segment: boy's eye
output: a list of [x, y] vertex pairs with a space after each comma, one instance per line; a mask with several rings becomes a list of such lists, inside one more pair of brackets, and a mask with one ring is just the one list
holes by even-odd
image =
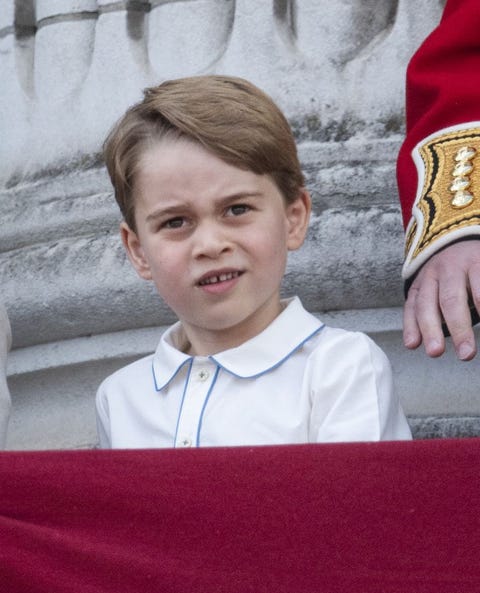
[[248, 205], [244, 204], [237, 204], [230, 206], [228, 210], [233, 216], [238, 216], [246, 213], [247, 212], [251, 209]]
[[182, 227], [184, 223], [185, 222], [183, 217], [175, 217], [173, 218], [168, 220], [164, 222], [162, 226], [165, 228], [172, 229], [177, 229]]

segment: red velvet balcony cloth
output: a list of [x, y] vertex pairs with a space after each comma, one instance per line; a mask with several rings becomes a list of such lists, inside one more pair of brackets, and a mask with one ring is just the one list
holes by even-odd
[[480, 592], [480, 439], [361, 444], [308, 445], [180, 450], [10, 452], [0, 453], [0, 591], [4, 593], [217, 593], [341, 593], [463, 593]]

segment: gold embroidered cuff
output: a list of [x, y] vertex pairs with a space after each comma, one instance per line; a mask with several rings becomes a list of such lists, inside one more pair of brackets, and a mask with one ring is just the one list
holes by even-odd
[[418, 172], [418, 192], [412, 211], [412, 218], [406, 231], [405, 261], [403, 272], [404, 280], [414, 274], [425, 261], [441, 248], [465, 236], [480, 235], [480, 121], [467, 126], [460, 126], [443, 130], [440, 134], [427, 138], [414, 149], [413, 156]]

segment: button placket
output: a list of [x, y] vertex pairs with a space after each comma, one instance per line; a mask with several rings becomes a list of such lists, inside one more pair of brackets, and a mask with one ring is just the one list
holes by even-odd
[[196, 443], [198, 428], [203, 408], [210, 389], [212, 380], [214, 376], [214, 363], [208, 360], [203, 359], [201, 360], [194, 360], [186, 388], [178, 424], [177, 435], [175, 446], [181, 448], [195, 447]]
[[197, 377], [198, 380], [202, 382], [206, 381], [209, 377], [210, 376], [210, 372], [206, 369], [205, 368], [201, 368], [197, 373], [196, 377]]

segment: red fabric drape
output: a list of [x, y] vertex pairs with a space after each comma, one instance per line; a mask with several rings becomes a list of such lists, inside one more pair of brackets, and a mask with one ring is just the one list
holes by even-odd
[[480, 440], [436, 440], [431, 441], [183, 450], [32, 452], [6, 452], [0, 454], [0, 591], [7, 593], [146, 593], [155, 592], [296, 593], [351, 592], [366, 593], [467, 593], [480, 591]]

